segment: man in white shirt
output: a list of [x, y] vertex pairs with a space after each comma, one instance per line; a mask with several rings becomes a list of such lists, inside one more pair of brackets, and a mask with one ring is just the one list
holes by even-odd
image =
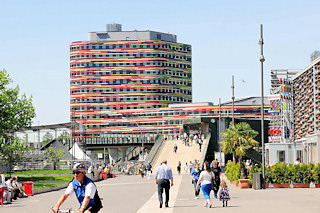
[[97, 213], [102, 207], [101, 201], [98, 195], [96, 187], [92, 180], [89, 179], [85, 174], [85, 167], [78, 163], [73, 167], [74, 180], [70, 182], [70, 183], [64, 194], [63, 194], [54, 208], [52, 208], [52, 209], [54, 213], [58, 213], [60, 207], [63, 203], [68, 197], [70, 195], [75, 194], [80, 204], [80, 209], [75, 213]]

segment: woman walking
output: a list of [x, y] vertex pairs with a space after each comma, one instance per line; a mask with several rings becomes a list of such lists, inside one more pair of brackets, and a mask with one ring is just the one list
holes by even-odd
[[210, 199], [211, 185], [212, 179], [215, 178], [213, 172], [212, 174], [210, 166], [208, 162], [205, 162], [204, 166], [204, 170], [206, 171], [202, 171], [200, 174], [199, 181], [198, 179], [196, 190], [197, 188], [198, 190], [201, 183], [201, 188], [204, 196], [205, 198], [205, 203], [204, 207], [208, 207], [208, 205], [210, 209], [212, 207]]
[[217, 198], [217, 195], [218, 193], [221, 180], [221, 170], [220, 165], [219, 167], [217, 161], [213, 161], [212, 163], [213, 167], [212, 168], [212, 172], [214, 173], [215, 177], [215, 186], [213, 192], [214, 190], [214, 197]]
[[200, 187], [198, 190], [197, 187], [197, 183], [199, 179], [201, 171], [199, 168], [199, 164], [197, 163], [196, 162], [195, 167], [192, 171], [191, 174], [193, 176], [192, 183], [194, 184], [195, 192], [195, 199], [199, 199]]

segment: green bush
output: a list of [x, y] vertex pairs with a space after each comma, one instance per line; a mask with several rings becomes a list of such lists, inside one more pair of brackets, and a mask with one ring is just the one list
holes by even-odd
[[304, 163], [300, 165], [298, 164], [293, 166], [292, 169], [293, 173], [292, 180], [294, 183], [310, 183], [312, 181], [312, 177], [311, 168], [313, 168], [313, 164], [306, 164]]
[[240, 164], [237, 163], [237, 164], [233, 162], [229, 162], [226, 167], [225, 170], [225, 174], [228, 179], [228, 180], [232, 181], [236, 181], [237, 181], [237, 183], [240, 178]]
[[280, 162], [282, 163], [278, 163], [272, 166], [271, 169], [270, 179], [271, 183], [289, 183], [292, 179], [293, 174], [292, 171], [292, 164], [289, 164], [289, 166], [284, 162]]
[[313, 168], [313, 178], [315, 182], [316, 183], [320, 183], [320, 163], [316, 164]]
[[[250, 182], [248, 183], [253, 184], [253, 173], [258, 172], [262, 172], [262, 165], [261, 162], [258, 166], [258, 164], [255, 164], [249, 172], [249, 177], [248, 175], [249, 181]], [[266, 165], [265, 168], [265, 183], [271, 183], [271, 176], [270, 167], [269, 169]]]

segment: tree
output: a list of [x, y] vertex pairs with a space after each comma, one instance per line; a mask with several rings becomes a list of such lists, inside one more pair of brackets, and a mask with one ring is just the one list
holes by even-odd
[[52, 162], [54, 167], [54, 170], [56, 170], [57, 166], [61, 159], [65, 157], [66, 155], [65, 150], [61, 148], [56, 148], [51, 146], [47, 149], [46, 150], [46, 154], [44, 154], [44, 158], [48, 161], [46, 162]]
[[248, 150], [254, 147], [259, 146], [259, 143], [255, 140], [254, 139], [258, 134], [258, 132], [252, 129], [248, 123], [243, 122], [236, 124], [232, 122], [227, 130], [223, 133], [221, 133], [222, 135], [222, 151], [225, 153], [229, 154], [233, 154], [236, 160], [240, 163], [241, 177], [241, 178], [245, 178], [244, 166], [242, 162], [242, 158], [246, 153]]
[[63, 131], [58, 137], [58, 139], [70, 139], [70, 135], [69, 132], [65, 131]]
[[35, 112], [34, 108], [32, 104], [32, 97], [27, 98], [25, 94], [19, 96], [20, 89], [18, 85], [14, 88], [8, 88], [8, 86], [12, 81], [9, 75], [5, 69], [1, 69], [0, 72], [0, 137], [6, 138], [5, 142], [10, 142], [13, 138], [13, 133], [24, 128], [30, 127], [32, 123], [32, 120], [35, 116]]
[[0, 148], [1, 152], [0, 159], [1, 164], [6, 168], [9, 173], [10, 173], [13, 171], [14, 167], [17, 163], [22, 162], [24, 158], [24, 153], [27, 149], [24, 145], [24, 143], [20, 141], [16, 138], [10, 143], [5, 143], [4, 141], [5, 139], [4, 138], [0, 138], [1, 143], [0, 144]]
[[47, 132], [42, 138], [42, 146], [46, 145], [48, 143], [53, 140], [54, 137], [53, 136], [51, 133]]

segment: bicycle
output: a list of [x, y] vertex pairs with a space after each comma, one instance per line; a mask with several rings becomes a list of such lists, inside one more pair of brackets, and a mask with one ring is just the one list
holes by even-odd
[[[72, 211], [72, 208], [70, 208], [66, 210], [58, 210], [58, 213], [75, 213], [75, 211]], [[90, 207], [86, 210], [89, 210], [93, 207]], [[53, 209], [53, 207], [50, 208]]]

